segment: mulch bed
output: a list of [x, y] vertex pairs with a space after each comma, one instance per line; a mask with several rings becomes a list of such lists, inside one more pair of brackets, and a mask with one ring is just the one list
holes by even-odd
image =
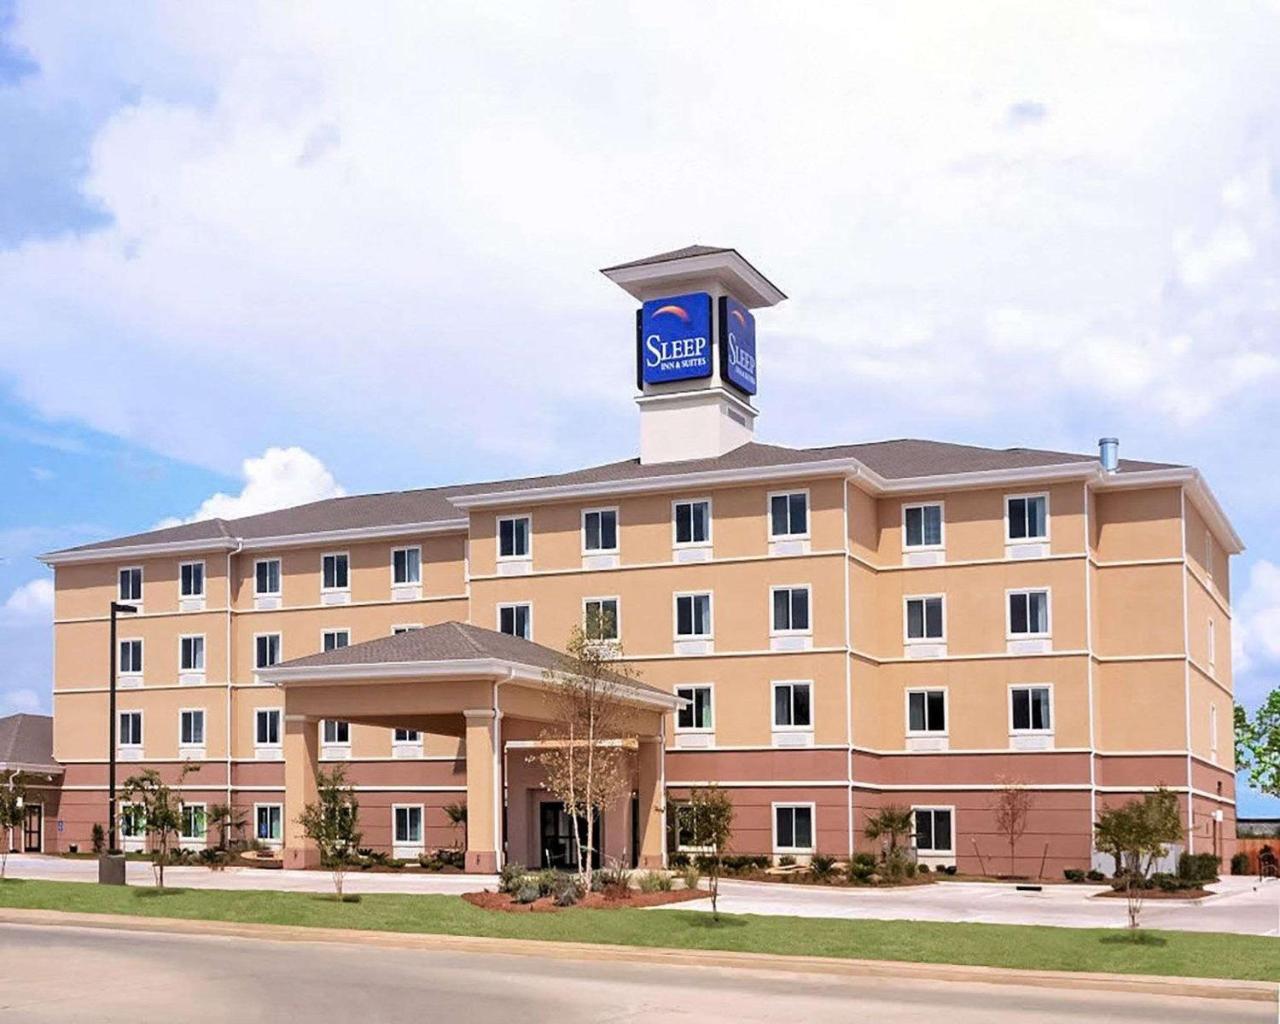
[[[642, 892], [629, 889], [625, 895], [614, 892], [591, 892], [574, 906], [587, 909], [619, 909], [652, 907], [710, 897], [706, 890], [689, 890], [681, 889], [664, 892]], [[551, 897], [544, 897], [527, 904], [518, 903], [511, 894], [486, 891], [466, 893], [461, 897], [469, 903], [482, 909], [515, 913], [551, 913], [570, 908], [557, 907]]]
[[[1144, 891], [1142, 898], [1157, 900], [1196, 900], [1205, 898], [1214, 894], [1202, 888], [1185, 890], [1169, 891], [1156, 889]], [[1104, 892], [1095, 894], [1094, 898], [1112, 898], [1125, 899], [1127, 894], [1122, 890], [1109, 890]]]

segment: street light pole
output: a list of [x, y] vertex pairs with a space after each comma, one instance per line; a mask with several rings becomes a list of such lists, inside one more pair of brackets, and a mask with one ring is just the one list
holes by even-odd
[[109, 739], [108, 762], [109, 817], [107, 844], [109, 854], [116, 851], [117, 827], [116, 771], [117, 739], [117, 680], [118, 668], [117, 617], [118, 613], [132, 614], [138, 610], [135, 606], [112, 601], [110, 605], [109, 702]]

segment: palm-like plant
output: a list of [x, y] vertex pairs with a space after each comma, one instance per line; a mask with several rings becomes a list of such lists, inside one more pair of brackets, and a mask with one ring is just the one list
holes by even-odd
[[207, 813], [207, 825], [214, 828], [218, 831], [218, 849], [226, 851], [229, 847], [233, 833], [241, 832], [246, 826], [247, 820], [243, 811], [231, 804], [219, 803], [210, 807]]
[[[467, 821], [467, 808], [465, 804], [452, 803], [444, 806], [443, 810], [449, 820], [451, 827], [456, 831], [461, 829], [465, 839], [465, 828]], [[458, 846], [456, 837], [453, 845]]]
[[867, 838], [876, 841], [884, 837], [888, 837], [888, 854], [891, 858], [896, 854], [900, 837], [909, 837], [914, 831], [914, 816], [911, 808], [898, 805], [889, 805], [882, 808], [868, 819], [864, 831]]

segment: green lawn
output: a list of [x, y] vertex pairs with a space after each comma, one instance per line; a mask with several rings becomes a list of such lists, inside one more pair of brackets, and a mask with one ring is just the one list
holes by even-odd
[[726, 914], [717, 925], [708, 913], [677, 910], [570, 910], [552, 914], [512, 914], [483, 911], [452, 895], [362, 895], [358, 902], [338, 903], [322, 894], [108, 887], [85, 883], [8, 880], [0, 883], [0, 906], [240, 922], [508, 938], [978, 965], [1018, 968], [1192, 976], [1280, 981], [1280, 945], [1275, 938], [1186, 932], [1143, 932], [1143, 942], [1133, 942], [1118, 930], [894, 921], [858, 921]]

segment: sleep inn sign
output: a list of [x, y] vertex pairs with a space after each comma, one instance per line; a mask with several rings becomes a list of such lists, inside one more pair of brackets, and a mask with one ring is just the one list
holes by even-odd
[[638, 315], [638, 385], [663, 383], [682, 380], [708, 377], [712, 375], [711, 322], [712, 301], [709, 294], [702, 292], [646, 301]]

